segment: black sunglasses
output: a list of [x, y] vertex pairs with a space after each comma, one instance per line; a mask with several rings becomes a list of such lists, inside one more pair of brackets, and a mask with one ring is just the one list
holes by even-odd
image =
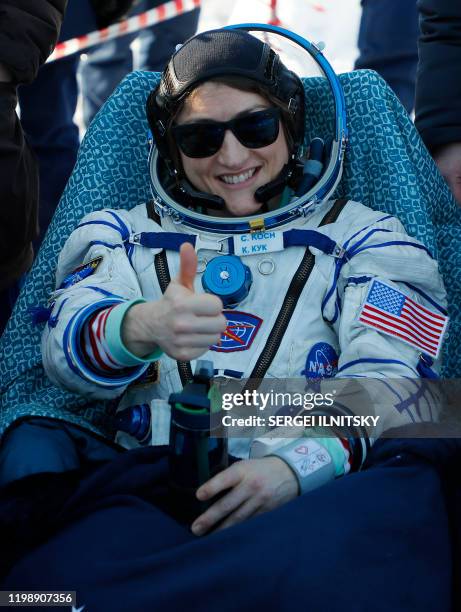
[[269, 108], [260, 111], [250, 112], [226, 122], [205, 121], [173, 126], [172, 133], [175, 141], [185, 156], [193, 158], [203, 158], [211, 156], [218, 152], [223, 143], [226, 130], [231, 130], [240, 143], [246, 147], [254, 149], [265, 147], [275, 142], [279, 133], [280, 109], [276, 108]]

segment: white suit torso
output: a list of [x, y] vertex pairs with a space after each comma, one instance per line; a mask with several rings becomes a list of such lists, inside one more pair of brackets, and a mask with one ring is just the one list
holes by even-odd
[[[315, 257], [315, 264], [306, 283], [266, 376], [279, 379], [317, 377], [417, 378], [420, 351], [401, 340], [365, 326], [357, 319], [373, 279], [381, 280], [431, 309], [445, 306], [445, 293], [437, 264], [415, 239], [409, 237], [397, 219], [354, 202], [348, 202], [334, 223], [317, 227], [333, 202], [326, 202], [310, 216], [296, 219], [275, 230], [285, 232], [291, 229], [315, 230], [355, 255], [346, 258], [310, 247]], [[66, 332], [73, 317], [77, 317], [80, 310], [92, 302], [130, 300], [141, 296], [147, 300], [158, 300], [162, 295], [154, 264], [156, 254], [162, 250], [135, 245], [133, 237], [141, 232], [199, 233], [201, 241], [217, 242], [230, 235], [194, 231], [167, 218], [159, 225], [148, 217], [145, 205], [140, 205], [130, 211], [98, 211], [86, 216], [67, 241], [59, 259], [57, 274], [57, 288], [71, 271], [85, 262], [102, 257], [95, 273], [63, 290], [54, 293], [53, 326], [47, 325], [43, 337], [43, 357], [45, 369], [52, 380], [58, 384], [94, 398], [113, 398], [125, 393], [127, 384], [111, 389], [87, 379], [85, 373], [71, 367], [72, 352]], [[200, 358], [212, 360], [218, 375], [248, 378], [264, 349], [293, 277], [306, 250], [305, 246], [292, 246], [279, 251], [241, 256], [242, 262], [250, 268], [253, 280], [249, 293], [237, 306], [226, 311], [230, 334], [222, 337], [221, 345], [213, 348]], [[160, 359], [158, 381], [154, 384], [130, 387], [123, 400], [123, 405], [135, 402], [167, 399], [170, 393], [182, 389], [176, 361], [164, 354]], [[387, 407], [380, 421], [380, 431], [429, 416], [419, 407], [418, 414]], [[219, 254], [215, 249], [202, 248], [197, 252], [201, 268]], [[176, 251], [167, 251], [168, 267], [172, 278], [178, 274], [179, 256]], [[195, 292], [203, 292], [200, 272], [195, 281]], [[140, 376], [138, 369], [133, 375], [133, 381]]]

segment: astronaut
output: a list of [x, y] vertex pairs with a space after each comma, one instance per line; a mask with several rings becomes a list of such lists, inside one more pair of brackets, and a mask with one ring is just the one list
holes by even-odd
[[[68, 239], [59, 257], [51, 320], [43, 334], [43, 363], [49, 377], [57, 384], [91, 398], [114, 399], [122, 396], [121, 407], [148, 402], [152, 407], [153, 438], [164, 444], [169, 420], [161, 418], [169, 394], [182, 388], [197, 358], [212, 359], [217, 377], [239, 379], [274, 379], [303, 378], [325, 384], [332, 381], [368, 381], [369, 411], [380, 416], [373, 438], [392, 427], [435, 418], [432, 399], [421, 396], [418, 380], [425, 376], [436, 376], [443, 337], [447, 325], [445, 292], [436, 261], [422, 244], [407, 234], [398, 219], [355, 202], [330, 199], [341, 177], [347, 133], [339, 83], [318, 49], [306, 48], [316, 57], [330, 83], [337, 105], [336, 130], [330, 146], [312, 140], [309, 150], [304, 150], [305, 105], [303, 84], [267, 43], [240, 27], [200, 33], [177, 50], [147, 102], [147, 114], [154, 141], [149, 162], [154, 199], [131, 210], [102, 210], [87, 215]], [[218, 524], [221, 529], [280, 505], [298, 495], [360, 468], [372, 441], [366, 432], [350, 429], [335, 436], [316, 437], [311, 452], [328, 459], [307, 470], [297, 438], [272, 449], [263, 457], [249, 458], [250, 445], [231, 439], [229, 452], [241, 459], [203, 485], [196, 494], [202, 501], [229, 490], [192, 524], [193, 533], [203, 535]], [[354, 401], [335, 404], [335, 414], [354, 415]], [[302, 440], [311, 440], [309, 430], [300, 433]]]

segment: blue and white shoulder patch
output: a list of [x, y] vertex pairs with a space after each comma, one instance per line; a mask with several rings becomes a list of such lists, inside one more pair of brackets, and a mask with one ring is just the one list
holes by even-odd
[[58, 289], [66, 289], [72, 286], [90, 276], [94, 273], [100, 264], [103, 258], [104, 257], [100, 256], [78, 267], [66, 276], [63, 280], [61, 284]]

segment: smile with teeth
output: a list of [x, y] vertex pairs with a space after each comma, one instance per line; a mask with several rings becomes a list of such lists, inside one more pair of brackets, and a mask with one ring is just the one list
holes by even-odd
[[247, 171], [240, 174], [232, 175], [222, 175], [218, 178], [227, 184], [236, 184], [241, 183], [250, 179], [254, 175], [258, 168], [252, 168]]

